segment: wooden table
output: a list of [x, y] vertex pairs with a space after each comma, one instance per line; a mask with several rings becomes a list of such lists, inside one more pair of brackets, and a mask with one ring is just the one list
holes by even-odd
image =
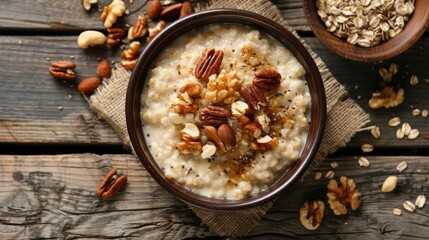
[[[111, 127], [92, 113], [83, 97], [76, 91], [76, 84], [85, 77], [94, 76], [98, 58], [119, 61], [120, 51], [107, 48], [96, 48], [84, 51], [78, 48], [76, 41], [78, 34], [84, 29], [104, 30], [96, 10], [86, 13], [80, 5], [80, 0], [68, 1], [63, 0], [53, 1], [5, 0], [0, 5], [0, 207], [0, 239], [57, 238], [134, 238], [138, 239], [219, 238], [208, 230], [186, 205], [175, 199], [155, 183], [134, 156], [122, 148], [121, 142]], [[387, 121], [396, 115], [407, 121], [422, 134], [429, 134], [428, 119], [410, 115], [413, 108], [429, 108], [429, 84], [424, 81], [429, 78], [429, 38], [427, 34], [409, 51], [388, 61], [374, 65], [348, 61], [332, 53], [315, 38], [307, 26], [300, 0], [274, 0], [282, 14], [326, 63], [338, 80], [346, 86], [350, 96], [371, 115], [372, 124], [380, 127], [382, 136], [378, 141], [367, 131], [358, 133], [351, 142], [307, 175], [303, 183], [283, 195], [246, 237], [257, 239], [295, 238], [306, 239], [429, 239], [429, 206], [412, 213], [403, 210], [402, 217], [392, 214], [393, 207], [401, 208], [405, 200], [414, 201], [421, 193], [429, 197], [429, 159], [426, 147], [429, 143], [427, 139], [399, 140], [395, 137], [396, 128], [387, 126]], [[337, 216], [327, 207], [322, 225], [315, 231], [307, 231], [299, 221], [299, 208], [304, 200], [316, 197], [326, 200], [327, 180], [323, 177], [318, 181], [314, 179], [315, 172], [320, 171], [324, 176], [334, 160], [339, 164], [334, 177], [345, 175], [355, 180], [362, 195], [362, 204], [359, 210], [344, 216]], [[398, 107], [391, 109], [370, 110], [367, 102], [381, 79], [378, 73], [379, 67], [388, 67], [391, 63], [398, 63], [400, 69], [395, 78], [405, 90], [405, 102]], [[125, 191], [103, 202], [93, 193], [107, 170], [113, 166], [127, 174], [129, 178]], [[78, 66], [78, 80], [72, 83], [56, 82], [48, 73], [50, 61], [72, 58]], [[121, 20], [129, 24], [147, 7], [144, 1], [127, 2], [130, 14]], [[385, 178], [390, 175], [398, 176], [398, 186], [394, 192], [381, 194], [380, 189]], [[363, 154], [359, 148], [364, 142], [375, 145], [375, 152]], [[359, 167], [356, 158], [365, 155], [371, 163], [369, 168]], [[408, 168], [399, 175], [395, 166], [404, 160], [408, 161]], [[408, 79], [415, 73], [420, 81], [417, 86], [411, 86]], [[108, 0], [100, 0], [99, 6], [107, 5]]]

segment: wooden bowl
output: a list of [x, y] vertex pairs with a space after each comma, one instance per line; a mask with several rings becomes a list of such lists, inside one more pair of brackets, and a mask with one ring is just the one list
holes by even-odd
[[429, 25], [429, 0], [416, 0], [414, 13], [406, 24], [402, 32], [393, 38], [372, 47], [366, 48], [350, 44], [344, 39], [338, 37], [329, 32], [321, 19], [317, 13], [316, 0], [302, 0], [305, 15], [308, 23], [312, 31], [319, 40], [328, 48], [337, 54], [348, 59], [364, 62], [379, 62], [393, 57], [403, 52], [412, 46], [423, 34]]
[[[326, 115], [326, 102], [324, 88], [319, 71], [313, 59], [301, 42], [282, 26], [262, 16], [246, 11], [223, 9], [219, 9], [196, 13], [177, 21], [162, 31], [144, 50], [132, 74], [128, 87], [126, 97], [126, 121], [131, 142], [136, 154], [146, 169], [159, 184], [172, 194], [184, 202], [191, 205], [206, 209], [227, 211], [247, 208], [257, 206], [273, 199], [298, 181], [310, 165], [318, 149], [324, 130]], [[141, 110], [141, 98], [143, 89], [146, 84], [148, 72], [159, 53], [173, 40], [179, 36], [196, 28], [214, 23], [234, 23], [252, 27], [260, 30], [274, 38], [289, 49], [304, 68], [306, 72], [305, 76], [311, 97], [311, 122], [307, 139], [300, 158], [289, 168], [284, 171], [279, 178], [266, 190], [255, 196], [239, 200], [230, 200], [209, 198], [192, 192], [175, 182], [167, 179], [149, 150], [142, 127]]]

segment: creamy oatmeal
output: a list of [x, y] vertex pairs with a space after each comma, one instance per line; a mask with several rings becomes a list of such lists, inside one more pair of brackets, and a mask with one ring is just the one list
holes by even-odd
[[240, 199], [255, 195], [269, 187], [283, 171], [298, 159], [306, 140], [309, 124], [310, 97], [304, 76], [304, 69], [290, 51], [273, 39], [257, 30], [239, 25], [231, 24], [218, 24], [187, 33], [166, 47], [154, 63], [148, 77], [142, 97], [142, 110], [143, 130], [151, 152], [168, 179], [175, 181], [194, 192], [213, 198]]

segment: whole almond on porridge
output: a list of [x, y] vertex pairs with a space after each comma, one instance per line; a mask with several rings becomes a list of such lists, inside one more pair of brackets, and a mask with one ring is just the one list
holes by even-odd
[[110, 78], [111, 74], [111, 68], [110, 64], [107, 60], [103, 60], [97, 65], [96, 72], [100, 77], [105, 78]]
[[153, 0], [149, 6], [147, 10], [147, 13], [150, 19], [157, 19], [160, 15], [162, 10], [162, 6], [160, 2], [160, 0]]
[[215, 143], [218, 148], [219, 146], [219, 148], [222, 152], [226, 152], [227, 150], [225, 146], [225, 145], [220, 138], [216, 129], [212, 126], [206, 126], [204, 129], [205, 132], [208, 139], [209, 139], [214, 143]]
[[84, 79], [79, 83], [78, 87], [78, 91], [86, 95], [87, 96], [91, 95], [98, 87], [101, 83], [100, 79], [97, 77], [89, 77]]
[[234, 147], [236, 144], [236, 140], [235, 133], [231, 126], [227, 124], [222, 124], [218, 129], [218, 135], [222, 142], [228, 146], [230, 146]]

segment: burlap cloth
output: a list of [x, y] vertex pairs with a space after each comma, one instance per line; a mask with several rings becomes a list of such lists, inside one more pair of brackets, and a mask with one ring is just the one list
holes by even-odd
[[[334, 152], [339, 148], [345, 145], [358, 130], [369, 121], [369, 115], [364, 112], [352, 99], [346, 97], [347, 93], [344, 87], [334, 78], [321, 59], [301, 40], [313, 56], [322, 76], [326, 92], [327, 104], [327, 123], [323, 139], [312, 166], [313, 167], [317, 166], [327, 155]], [[117, 65], [115, 70], [110, 79], [105, 79], [103, 83], [92, 96], [88, 99], [90, 106], [100, 117], [104, 119], [115, 129], [126, 146], [130, 144], [126, 126], [125, 113], [125, 98], [127, 85], [130, 76], [130, 72]], [[274, 203], [270, 202], [261, 206], [251, 209], [232, 212], [216, 212], [190, 207], [203, 222], [208, 225], [211, 231], [222, 236], [238, 237], [247, 233], [258, 223], [260, 219]], [[281, 15], [277, 7], [270, 0], [229, 0], [227, 1], [214, 1], [206, 6], [200, 6], [198, 10], [205, 8], [234, 8], [246, 10], [257, 13], [274, 20], [286, 27], [299, 38], [296, 32], [286, 22]]]

